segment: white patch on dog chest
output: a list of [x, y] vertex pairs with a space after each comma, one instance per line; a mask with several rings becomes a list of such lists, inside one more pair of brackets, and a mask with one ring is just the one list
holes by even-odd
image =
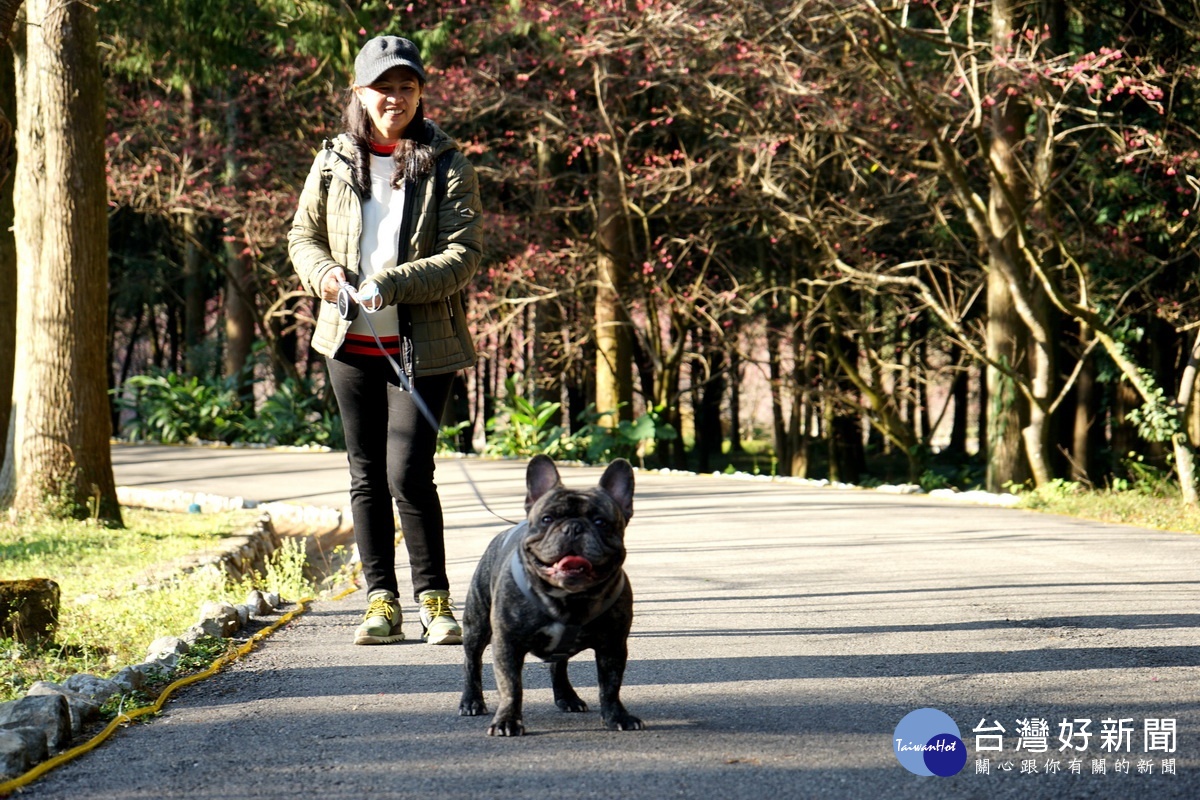
[[550, 642], [546, 648], [547, 652], [551, 653], [555, 652], [558, 648], [566, 631], [564, 624], [560, 622], [555, 622], [542, 627], [539, 632], [544, 635], [550, 638]]

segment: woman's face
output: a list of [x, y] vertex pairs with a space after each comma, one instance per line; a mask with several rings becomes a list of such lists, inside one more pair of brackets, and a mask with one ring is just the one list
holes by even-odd
[[393, 67], [368, 86], [355, 86], [354, 91], [364, 106], [373, 123], [375, 140], [381, 144], [393, 144], [399, 139], [414, 116], [422, 93], [422, 87], [415, 73], [404, 67]]

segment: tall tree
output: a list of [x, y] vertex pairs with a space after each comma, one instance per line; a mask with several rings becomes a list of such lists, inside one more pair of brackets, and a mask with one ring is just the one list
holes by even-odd
[[16, 510], [92, 516], [116, 525], [122, 522], [113, 476], [109, 440], [111, 433], [106, 373], [107, 254], [108, 248], [104, 139], [104, 105], [95, 8], [82, 2], [31, 0], [26, 5], [26, 50], [18, 65], [17, 253], [20, 272], [37, 276], [36, 290], [22, 291], [18, 298], [18, 353], [14, 395], [15, 443], [5, 462]]
[[16, 152], [8, 122], [16, 115], [15, 95], [16, 91], [14, 65], [7, 34], [13, 20], [0, 13], [0, 464], [4, 460], [7, 448], [16, 347], [16, 298], [17, 294], [16, 245], [12, 230], [15, 212], [10, 165]]
[[626, 300], [629, 290], [629, 253], [627, 223], [619, 176], [620, 164], [614, 153], [602, 151], [598, 158], [600, 165], [597, 231], [598, 260], [595, 317], [596, 366], [596, 410], [600, 415], [599, 424], [614, 428], [621, 419], [632, 419], [633, 382], [631, 328]]
[[[992, 108], [989, 140], [990, 182], [987, 211], [988, 274], [987, 289], [987, 345], [990, 361], [1008, 366], [1008, 371], [989, 365], [987, 372], [989, 405], [986, 410], [988, 430], [987, 489], [994, 492], [1003, 491], [1007, 483], [1023, 484], [1030, 476], [1030, 464], [1022, 452], [1022, 432], [1030, 422], [1030, 410], [1011, 376], [1012, 370], [1032, 371], [1033, 363], [1043, 364], [1031, 347], [1019, 307], [1027, 284], [1018, 248], [1020, 218], [1024, 209], [1025, 185], [1016, 153], [1025, 137], [1025, 118], [1029, 112], [1020, 93], [1005, 91], [1016, 82], [1005, 70], [994, 68], [990, 72], [993, 86], [989, 87], [996, 102]], [[1017, 9], [1013, 0], [996, 0], [992, 6], [991, 33], [991, 61], [995, 64], [1007, 63], [1011, 53]]]
[[[227, 219], [225, 233], [225, 261], [226, 285], [224, 302], [226, 343], [224, 361], [224, 376], [243, 383], [238, 388], [243, 395], [250, 391], [249, 381], [243, 381], [255, 338], [256, 316], [254, 312], [253, 285], [253, 270], [245, 235], [239, 236], [239, 232]], [[240, 166], [237, 156], [238, 118], [237, 106], [231, 102], [226, 106], [225, 123], [225, 157], [224, 184], [236, 193], [239, 184]]]

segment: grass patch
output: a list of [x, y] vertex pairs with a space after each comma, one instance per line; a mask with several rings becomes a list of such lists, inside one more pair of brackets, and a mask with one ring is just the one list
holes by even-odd
[[133, 508], [122, 509], [126, 529], [114, 529], [70, 520], [0, 521], [0, 580], [51, 576], [62, 588], [64, 604], [81, 596], [101, 595], [129, 591], [152, 568], [220, 545], [221, 541], [250, 527], [258, 514], [253, 510], [208, 514], [182, 514]]
[[1130, 490], [1116, 491], [1110, 489], [1088, 490], [1079, 484], [1057, 479], [1045, 487], [1022, 494], [1017, 507], [1108, 523], [1123, 524], [1160, 530], [1200, 534], [1200, 508], [1185, 506], [1177, 488], [1168, 489], [1157, 485], [1153, 491]]
[[202, 568], [175, 578], [157, 591], [139, 587], [149, 573], [181, 558], [218, 547], [223, 539], [249, 529], [258, 512], [246, 511], [196, 515], [123, 508], [126, 529], [110, 529], [79, 522], [52, 520], [0, 522], [0, 579], [51, 578], [59, 584], [62, 595], [58, 629], [54, 643], [38, 649], [0, 638], [0, 702], [16, 698], [35, 680], [60, 681], [80, 671], [107, 677], [124, 666], [142, 661], [149, 643], [162, 636], [181, 634], [196, 621], [198, 608], [206, 601], [242, 602], [251, 587], [274, 591], [294, 601], [314, 588], [303, 580], [304, 549], [288, 539], [262, 577], [233, 585], [214, 567]]

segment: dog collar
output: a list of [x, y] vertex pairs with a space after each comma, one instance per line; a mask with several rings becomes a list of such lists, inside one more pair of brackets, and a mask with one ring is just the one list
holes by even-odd
[[522, 593], [528, 599], [534, 599], [535, 595], [527, 575], [522, 567], [519, 556], [519, 549], [514, 549], [510, 561], [510, 571], [515, 582]]

